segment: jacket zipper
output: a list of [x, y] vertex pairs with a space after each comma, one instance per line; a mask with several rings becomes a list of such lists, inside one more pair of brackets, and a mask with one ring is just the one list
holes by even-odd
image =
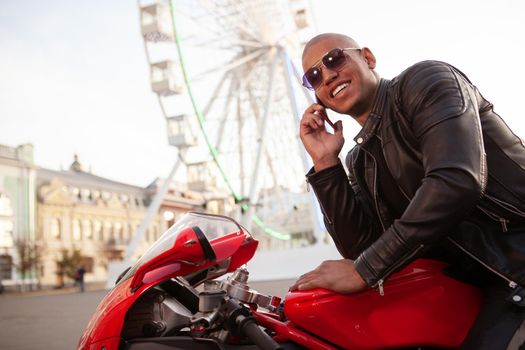
[[373, 179], [374, 177], [373, 186], [373, 199], [376, 212], [383, 231], [383, 232], [387, 230], [386, 229], [382, 218], [377, 199], [377, 163], [374, 157], [369, 151], [362, 147], [360, 148], [373, 160], [374, 164], [374, 174]]
[[382, 275], [374, 285], [372, 285], [372, 288], [376, 288], [381, 296], [384, 296], [384, 280], [388, 277], [401, 266], [414, 257], [420, 250], [424, 248], [424, 244], [420, 244], [412, 251], [408, 253], [399, 260], [394, 264], [389, 267]]
[[373, 182], [374, 190], [374, 194], [373, 192], [374, 198], [374, 202], [377, 214], [382, 228], [383, 232], [387, 230], [386, 229], [382, 219], [380, 210], [379, 209], [377, 198], [377, 164], [374, 158], [372, 156], [372, 159], [374, 159], [374, 184]]
[[475, 255], [462, 246], [452, 238], [451, 237], [447, 237], [447, 239], [466, 254], [475, 260], [491, 272], [493, 273], [502, 279], [505, 280], [510, 288], [515, 289], [518, 285], [516, 282], [508, 278], [508, 277], [497, 271], [493, 268], [484, 262], [479, 258]]

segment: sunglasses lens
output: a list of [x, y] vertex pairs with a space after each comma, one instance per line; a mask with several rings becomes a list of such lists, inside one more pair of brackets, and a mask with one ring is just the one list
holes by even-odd
[[309, 88], [313, 88], [314, 89], [320, 84], [322, 80], [322, 76], [321, 71], [318, 67], [314, 67], [307, 70], [303, 77], [303, 85]]
[[335, 70], [341, 67], [346, 61], [346, 57], [342, 49], [336, 48], [335, 48], [325, 55], [322, 60], [323, 64], [329, 69]]
[[[346, 57], [343, 50], [339, 48], [335, 48], [329, 52], [322, 58], [322, 62], [325, 67], [331, 70], [339, 70], [346, 62]], [[322, 82], [322, 70], [318, 67], [313, 67], [306, 71], [303, 77], [303, 85], [310, 89], [316, 89]]]

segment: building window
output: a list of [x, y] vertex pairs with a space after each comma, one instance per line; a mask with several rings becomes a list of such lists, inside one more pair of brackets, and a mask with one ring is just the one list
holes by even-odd
[[111, 198], [111, 194], [110, 193], [106, 191], [102, 191], [101, 196], [103, 200], [107, 201]]
[[10, 255], [4, 254], [5, 255], [0, 255], [0, 281], [3, 280], [11, 280], [12, 278], [12, 258]]
[[87, 202], [91, 200], [92, 198], [91, 191], [88, 189], [83, 188], [81, 191], [81, 196], [83, 201]]
[[123, 244], [124, 237], [123, 236], [123, 227], [121, 223], [119, 222], [115, 222], [114, 225], [114, 236], [116, 240], [117, 244]]
[[74, 219], [72, 223], [72, 229], [73, 239], [76, 240], [81, 240], [82, 236], [81, 229], [80, 220], [76, 219]]
[[61, 237], [61, 223], [60, 219], [56, 218], [52, 218], [51, 225], [51, 236], [56, 239], [60, 239]]
[[88, 238], [89, 239], [93, 239], [93, 235], [92, 224], [90, 220], [86, 219], [85, 218], [82, 222], [82, 232], [84, 233], [84, 237]]
[[13, 211], [11, 203], [11, 200], [5, 194], [1, 193], [0, 194], [0, 216], [6, 217], [10, 217], [13, 215]]
[[0, 248], [9, 248], [13, 247], [13, 231], [14, 227], [13, 212], [11, 201], [8, 196], [0, 192]]
[[99, 220], [95, 220], [93, 223], [93, 233], [94, 237], [93, 238], [98, 241], [103, 241], [102, 225], [100, 221]]
[[105, 240], [111, 244], [115, 244], [113, 233], [113, 227], [111, 223], [107, 221], [105, 222], [104, 223], [104, 236]]

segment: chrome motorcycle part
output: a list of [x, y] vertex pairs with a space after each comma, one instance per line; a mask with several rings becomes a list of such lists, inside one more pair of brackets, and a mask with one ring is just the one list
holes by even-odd
[[220, 315], [220, 311], [221, 310], [217, 309], [216, 310], [209, 312], [199, 312], [192, 316], [191, 318], [192, 328], [192, 332], [193, 330], [202, 328], [205, 329], [212, 327], [215, 321], [218, 317]]
[[204, 291], [199, 294], [199, 312], [205, 313], [210, 312], [219, 307], [222, 303], [226, 294], [225, 290], [213, 290], [209, 291]]
[[247, 283], [249, 276], [249, 271], [243, 267], [238, 269], [227, 279], [221, 283], [221, 288], [225, 290], [230, 297], [238, 300], [248, 304], [256, 304], [261, 307], [268, 309], [270, 305], [271, 301], [271, 296], [261, 294], [254, 290], [250, 289]]

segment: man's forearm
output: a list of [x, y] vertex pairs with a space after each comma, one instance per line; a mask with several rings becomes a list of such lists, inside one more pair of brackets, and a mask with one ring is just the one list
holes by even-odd
[[341, 254], [347, 258], [354, 259], [379, 236], [380, 232], [377, 228], [376, 221], [368, 216], [365, 211], [349, 183], [347, 175], [341, 163], [338, 161], [336, 165], [322, 170], [318, 172], [313, 169], [307, 174], [307, 180], [314, 191], [319, 202], [325, 221], [327, 229], [333, 238]]

